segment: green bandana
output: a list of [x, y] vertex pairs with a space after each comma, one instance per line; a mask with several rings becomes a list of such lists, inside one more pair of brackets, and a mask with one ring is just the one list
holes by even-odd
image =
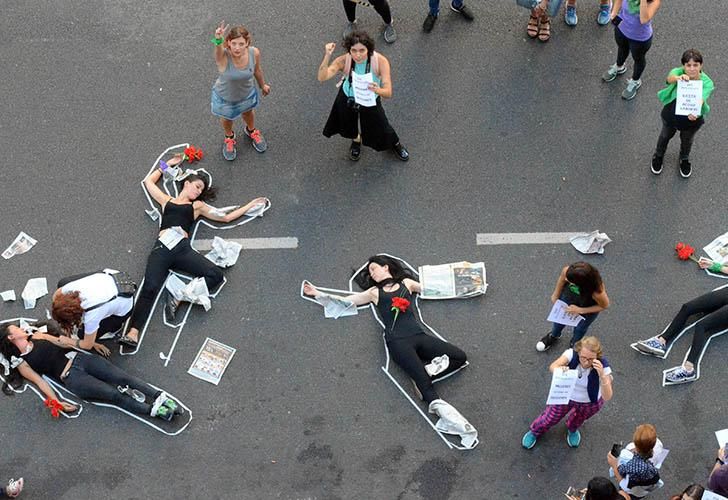
[[568, 286], [569, 290], [573, 293], [577, 295], [580, 295], [580, 288], [578, 285], [571, 283], [569, 283]]
[[629, 14], [639, 14], [640, 10], [640, 0], [627, 0], [628, 6], [627, 4], [628, 10]]

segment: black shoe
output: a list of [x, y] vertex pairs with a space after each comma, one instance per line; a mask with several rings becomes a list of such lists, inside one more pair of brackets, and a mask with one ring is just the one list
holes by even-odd
[[692, 172], [691, 164], [687, 158], [680, 160], [680, 165], [679, 167], [680, 171], [680, 175], [684, 178], [689, 178]]
[[118, 343], [131, 348], [134, 349], [138, 348], [138, 340], [135, 340], [131, 338], [126, 335], [122, 335], [118, 340]]
[[431, 15], [433, 14], [428, 14], [423, 24], [423, 31], [426, 33], [430, 33], [432, 30], [437, 20], [437, 16]]
[[653, 156], [651, 162], [651, 172], [656, 175], [657, 175], [661, 174], [663, 166], [663, 157]]
[[360, 142], [352, 141], [350, 148], [350, 159], [353, 161], [358, 161], [360, 157], [361, 153], [361, 144]]
[[459, 8], [454, 7], [451, 2], [450, 6], [452, 10], [462, 15], [464, 19], [470, 21], [474, 20], [474, 16], [471, 10], [465, 5], [464, 4]]
[[393, 149], [397, 156], [401, 161], [408, 161], [409, 159], [409, 154], [407, 150], [402, 144], [398, 142], [398, 143], [393, 146]]
[[168, 290], [165, 290], [164, 302], [165, 306], [164, 313], [165, 311], [165, 316], [168, 321], [174, 321], [175, 319], [176, 313], [179, 306], [179, 301], [176, 300]]
[[554, 344], [558, 341], [558, 337], [553, 337], [549, 332], [537, 343], [536, 348], [538, 352], [543, 352], [547, 350]]

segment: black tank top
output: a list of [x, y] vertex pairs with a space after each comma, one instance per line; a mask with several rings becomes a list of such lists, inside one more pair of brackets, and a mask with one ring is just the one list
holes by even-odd
[[[380, 317], [385, 325], [385, 339], [389, 341], [401, 338], [409, 337], [417, 334], [424, 333], [423, 328], [417, 318], [414, 308], [414, 296], [401, 281], [398, 286], [400, 287], [388, 293], [381, 288], [378, 289], [378, 298], [377, 309]], [[401, 297], [410, 301], [410, 305], [405, 312], [399, 312], [395, 322], [395, 313], [392, 309], [392, 299], [396, 297]]]
[[44, 340], [33, 341], [33, 348], [31, 352], [20, 357], [39, 375], [46, 375], [58, 381], [69, 360], [65, 355], [69, 351]]
[[[585, 293], [577, 287], [572, 289], [573, 285], [566, 283], [564, 286], [561, 296], [566, 298], [565, 302], [568, 304], [584, 308], [592, 306], [597, 304], [591, 295], [585, 296]], [[578, 290], [578, 293], [575, 291]]]
[[180, 227], [189, 234], [191, 227], [194, 222], [194, 210], [192, 204], [176, 204], [171, 201], [168, 201], [165, 206], [162, 216], [160, 230], [167, 229], [176, 226]]

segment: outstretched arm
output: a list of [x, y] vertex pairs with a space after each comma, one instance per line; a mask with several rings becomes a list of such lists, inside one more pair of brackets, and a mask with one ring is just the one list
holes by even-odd
[[45, 380], [38, 374], [25, 362], [23, 362], [17, 368], [21, 376], [38, 387], [41, 392], [47, 399], [58, 400], [65, 411], [76, 411], [76, 406], [69, 403], [60, 401], [55, 392]]
[[[167, 194], [158, 187], [157, 184], [162, 175], [162, 168], [160, 165], [160, 168], [156, 169], [148, 175], [143, 181], [145, 187], [153, 199], [163, 207], [172, 197]], [[166, 164], [171, 167], [179, 165], [183, 160], [182, 154], [175, 154], [173, 158], [169, 160]]]
[[421, 294], [422, 292], [422, 288], [421, 283], [412, 279], [406, 278], [403, 281], [404, 284], [409, 291], [413, 293], [417, 293]]
[[208, 219], [218, 222], [230, 223], [241, 217], [254, 206], [261, 203], [266, 203], [266, 197], [259, 197], [252, 200], [248, 203], [224, 215], [219, 215], [214, 212], [212, 207], [203, 202], [196, 201], [194, 204], [195, 216], [203, 216]]
[[303, 289], [304, 294], [315, 298], [324, 295], [328, 295], [332, 297], [340, 298], [351, 302], [357, 306], [364, 305], [371, 303], [376, 303], [377, 300], [376, 287], [373, 287], [365, 291], [345, 296], [322, 292], [309, 282], [305, 282]]

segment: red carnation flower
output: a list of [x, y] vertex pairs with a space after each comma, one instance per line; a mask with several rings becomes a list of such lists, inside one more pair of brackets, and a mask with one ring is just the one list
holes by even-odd
[[694, 257], [695, 249], [689, 245], [682, 242], [678, 242], [675, 248], [677, 255], [679, 259], [685, 261], [689, 259], [697, 262], [698, 260]]
[[201, 160], [203, 156], [203, 153], [201, 149], [197, 148], [193, 145], [191, 145], [184, 149], [184, 159], [192, 163], [195, 161]]
[[63, 409], [62, 405], [58, 401], [54, 399], [47, 398], [44, 402], [45, 406], [49, 408], [51, 412], [52, 418], [59, 418], [60, 413]]
[[398, 314], [400, 312], [406, 312], [406, 311], [410, 304], [410, 302], [408, 299], [401, 297], [394, 297], [392, 300], [392, 311], [395, 311], [395, 314]]

